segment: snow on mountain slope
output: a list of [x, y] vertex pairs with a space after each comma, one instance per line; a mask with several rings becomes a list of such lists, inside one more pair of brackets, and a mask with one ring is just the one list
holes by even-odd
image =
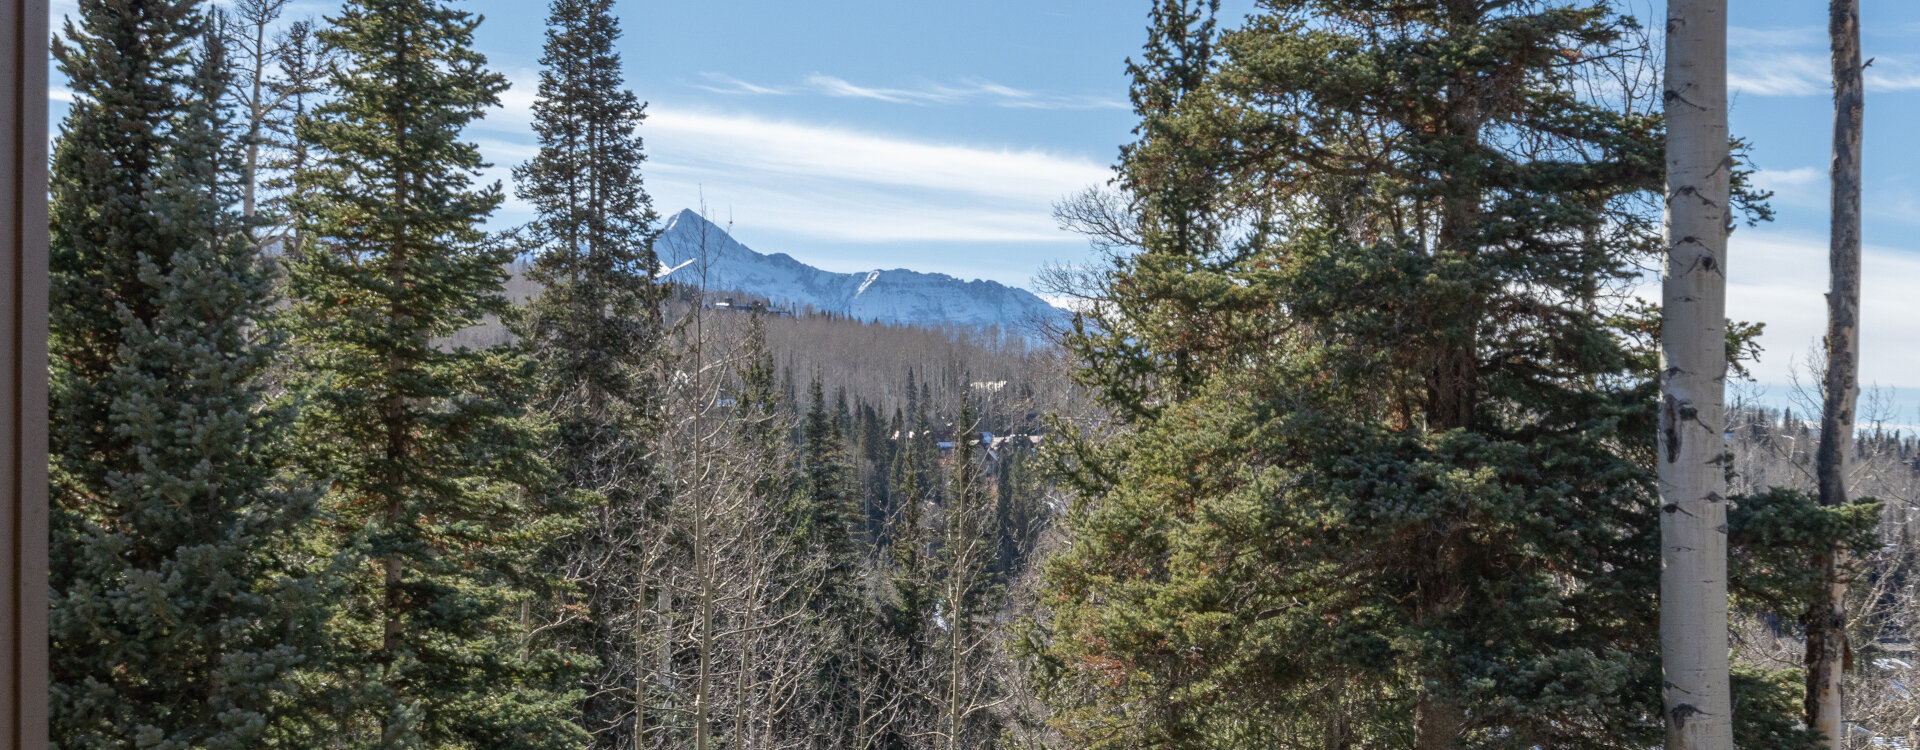
[[989, 281], [963, 281], [948, 275], [897, 269], [855, 273], [834, 273], [815, 268], [784, 254], [763, 255], [747, 247], [692, 210], [685, 210], [670, 219], [655, 244], [664, 279], [717, 291], [734, 291], [769, 299], [772, 303], [841, 314], [861, 320], [904, 325], [932, 326], [953, 325], [972, 327], [999, 326], [1004, 330], [1037, 333], [1036, 323], [1059, 323], [1067, 314], [1028, 291]]

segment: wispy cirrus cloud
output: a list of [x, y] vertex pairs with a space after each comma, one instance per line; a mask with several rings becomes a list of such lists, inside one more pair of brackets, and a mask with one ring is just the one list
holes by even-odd
[[1092, 96], [1068, 96], [1035, 92], [980, 79], [967, 79], [953, 83], [924, 82], [914, 87], [888, 87], [859, 84], [843, 78], [817, 73], [809, 75], [794, 85], [765, 85], [718, 73], [705, 73], [703, 83], [694, 83], [693, 87], [713, 93], [738, 96], [809, 95], [870, 100], [920, 106], [982, 103], [1008, 109], [1126, 109], [1129, 105], [1122, 100]]
[[[828, 241], [864, 243], [904, 242], [1079, 243], [1080, 239], [1059, 230], [1050, 216], [1054, 200], [1110, 178], [1110, 168], [1089, 159], [1034, 150], [937, 141], [746, 114], [656, 106], [641, 130], [648, 146], [647, 185], [661, 210], [670, 212], [704, 203], [723, 214], [732, 206], [742, 226]], [[532, 104], [531, 87], [518, 86], [503, 99], [504, 110], [492, 113], [476, 134], [484, 154], [494, 163], [486, 178], [511, 184], [510, 168], [535, 154], [530, 134], [525, 132]], [[510, 198], [508, 221], [525, 219], [528, 207]]]
[[743, 115], [685, 110], [656, 111], [646, 126], [652, 153], [650, 185], [664, 206], [690, 206], [700, 201], [740, 207], [742, 222], [818, 239], [854, 242], [1078, 242], [1054, 226], [1049, 206], [1060, 197], [1110, 177], [1108, 168], [1092, 161], [1033, 150], [1009, 149], [911, 139], [850, 129]]
[[707, 84], [694, 84], [695, 88], [715, 93], [731, 95], [784, 95], [793, 92], [790, 90], [758, 85], [727, 75], [715, 73], [706, 73], [702, 76], [707, 80]]
[[738, 115], [676, 110], [655, 112], [646, 124], [659, 160], [672, 159], [737, 169], [980, 195], [1016, 196], [1049, 201], [1111, 176], [1107, 168], [1094, 162], [1027, 149], [1002, 149], [900, 138], [848, 129]]
[[[1825, 95], [1831, 91], [1831, 66], [1825, 29], [1806, 27], [1765, 29], [1729, 28], [1729, 50], [1728, 83], [1731, 91], [1754, 96], [1785, 97]], [[1865, 84], [1870, 91], [1881, 92], [1920, 90], [1920, 60], [1897, 56], [1876, 56], [1865, 73]]]

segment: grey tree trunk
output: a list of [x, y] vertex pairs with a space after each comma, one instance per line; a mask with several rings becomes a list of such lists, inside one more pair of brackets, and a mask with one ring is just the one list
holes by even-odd
[[649, 595], [647, 582], [643, 580], [639, 585], [639, 592], [634, 601], [634, 693], [634, 725], [632, 750], [645, 750], [647, 694], [650, 678], [646, 665], [647, 623], [645, 608]]
[[1724, 382], [1726, 370], [1725, 265], [1728, 232], [1731, 157], [1726, 104], [1726, 0], [1671, 0], [1668, 5], [1664, 99], [1668, 131], [1666, 202], [1667, 259], [1663, 282], [1662, 368], [1658, 474], [1661, 497], [1661, 634], [1667, 750], [1732, 750], [1727, 618], [1726, 483], [1724, 472]]
[[262, 16], [253, 23], [252, 55], [249, 86], [250, 90], [246, 103], [248, 110], [246, 148], [242, 182], [242, 215], [251, 226], [257, 214], [259, 184], [260, 142], [264, 121], [268, 114], [263, 106], [264, 82], [269, 61], [268, 53], [267, 26], [274, 19]]
[[[1816, 457], [1819, 502], [1833, 507], [1847, 504], [1847, 460], [1852, 447], [1858, 388], [1857, 377], [1861, 263], [1861, 165], [1864, 97], [1857, 0], [1830, 0], [1830, 18], [1834, 107], [1831, 178], [1830, 290], [1822, 425]], [[1807, 675], [1805, 705], [1807, 724], [1825, 734], [1828, 748], [1839, 750], [1845, 746], [1842, 679], [1850, 651], [1846, 635], [1846, 549], [1836, 549], [1816, 559], [1825, 577], [1826, 598], [1807, 614]]]

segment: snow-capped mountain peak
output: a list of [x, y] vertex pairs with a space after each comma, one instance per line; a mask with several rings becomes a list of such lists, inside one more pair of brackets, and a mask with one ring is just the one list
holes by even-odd
[[750, 249], [693, 210], [685, 210], [670, 218], [654, 246], [666, 280], [716, 291], [733, 291], [768, 299], [774, 304], [841, 314], [861, 320], [903, 325], [993, 327], [1034, 336], [1042, 324], [1059, 322], [1066, 314], [1030, 292], [990, 281], [965, 281], [943, 274], [918, 272], [904, 269], [876, 270], [865, 273], [836, 273], [814, 268], [783, 253], [763, 254]]

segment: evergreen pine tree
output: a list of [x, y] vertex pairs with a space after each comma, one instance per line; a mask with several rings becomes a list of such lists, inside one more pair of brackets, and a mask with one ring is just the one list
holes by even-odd
[[906, 404], [904, 412], [909, 418], [919, 413], [920, 402], [918, 385], [915, 371], [909, 367], [905, 389]]
[[60, 133], [53, 169], [52, 315], [54, 555], [51, 625], [52, 739], [64, 748], [254, 748], [296, 733], [301, 719], [288, 677], [309, 656], [318, 604], [294, 563], [291, 531], [311, 515], [312, 494], [280, 489], [271, 445], [283, 420], [263, 409], [260, 375], [279, 348], [258, 326], [270, 308], [271, 278], [237, 213], [236, 140], [220, 98], [228, 82], [224, 49], [195, 2], [129, 3], [87, 0], [55, 51], [77, 97]]
[[932, 598], [928, 552], [933, 546], [927, 526], [926, 510], [941, 499], [935, 480], [939, 450], [933, 438], [928, 396], [910, 369], [906, 387], [907, 403], [904, 416], [904, 429], [898, 432], [898, 445], [889, 474], [890, 493], [896, 509], [891, 520], [891, 580], [899, 602], [891, 616], [894, 631], [908, 645], [910, 661], [915, 660], [931, 612]]
[[1190, 396], [1201, 375], [1203, 350], [1221, 347], [1223, 331], [1207, 330], [1205, 321], [1224, 305], [1248, 305], [1248, 295], [1223, 286], [1223, 279], [1209, 271], [1207, 260], [1221, 251], [1223, 185], [1209, 163], [1224, 156], [1199, 144], [1214, 142], [1195, 119], [1181, 116], [1186, 102], [1215, 69], [1219, 33], [1215, 22], [1219, 0], [1158, 0], [1153, 3], [1147, 43], [1140, 60], [1129, 60], [1132, 102], [1140, 121], [1134, 130], [1136, 141], [1123, 146], [1116, 184], [1134, 201], [1132, 217], [1146, 252], [1113, 258], [1117, 270], [1128, 282], [1111, 290], [1116, 308], [1094, 321], [1079, 320], [1068, 336], [1069, 347], [1081, 353], [1100, 352], [1099, 356], [1081, 358], [1087, 377], [1099, 385], [1090, 394], [1124, 421], [1145, 418], [1169, 401]]
[[922, 514], [927, 500], [916, 474], [920, 445], [907, 428], [897, 430], [897, 447], [889, 472], [889, 495], [892, 499], [893, 511], [888, 518], [889, 562], [889, 578], [898, 599], [890, 616], [894, 632], [910, 646], [917, 643], [927, 607], [924, 555], [926, 546]]
[[138, 320], [152, 319], [157, 297], [141, 279], [142, 257], [166, 271], [174, 254], [197, 239], [191, 225], [169, 221], [163, 196], [168, 180], [168, 142], [191, 105], [184, 84], [191, 75], [191, 48], [203, 21], [193, 0], [144, 4], [141, 13], [127, 13], [124, 2], [89, 0], [77, 6], [78, 23], [69, 18], [63, 38], [54, 40], [54, 55], [76, 98], [55, 144], [51, 175], [50, 346], [52, 355], [51, 408], [54, 484], [82, 494], [103, 494], [109, 470], [126, 464], [107, 417], [111, 398], [100, 388], [117, 364], [125, 337], [121, 307]]
[[825, 576], [815, 600], [825, 620], [830, 621], [853, 614], [858, 608], [857, 574], [862, 558], [859, 542], [861, 514], [844, 435], [835, 412], [828, 407], [820, 381], [816, 378], [809, 387], [810, 407], [803, 420], [795, 503], [790, 517], [794, 533], [801, 541], [801, 546], [826, 558]]
[[[776, 380], [776, 365], [767, 343], [765, 321], [757, 316], [750, 320], [742, 345], [746, 362], [739, 375], [739, 390], [736, 403], [745, 443], [758, 452], [756, 458], [761, 465], [772, 466], [780, 462], [778, 458], [787, 443], [787, 408]], [[770, 472], [757, 486], [755, 491], [771, 505], [780, 505], [772, 500], [790, 493], [790, 479], [784, 472]]]
[[347, 594], [332, 616], [327, 635], [336, 646], [321, 682], [335, 692], [336, 741], [352, 747], [547, 748], [581, 744], [585, 733], [568, 721], [581, 697], [568, 689], [575, 668], [566, 653], [526, 648], [527, 622], [521, 610], [544, 584], [534, 554], [564, 529], [573, 513], [565, 495], [545, 491], [552, 474], [538, 454], [541, 439], [523, 410], [532, 368], [513, 348], [457, 349], [440, 341], [506, 308], [502, 287], [513, 248], [487, 238], [478, 226], [501, 202], [500, 186], [474, 187], [474, 177], [484, 166], [474, 145], [460, 140], [461, 129], [497, 102], [505, 83], [470, 46], [478, 19], [436, 0], [352, 0], [320, 37], [342, 55], [331, 85], [337, 94], [299, 128], [315, 152], [315, 165], [299, 174], [295, 205], [303, 247], [291, 270], [292, 322], [302, 360], [294, 386], [304, 401], [296, 438], [306, 467], [332, 481], [323, 503]]
[[892, 500], [889, 494], [890, 484], [891, 453], [894, 443], [887, 438], [887, 424], [879, 417], [880, 411], [869, 403], [862, 401], [858, 414], [856, 435], [861, 477], [861, 493], [864, 499], [863, 531], [867, 544], [876, 550], [883, 550], [887, 545], [888, 520], [893, 512]]
[[915, 435], [913, 439], [917, 442], [912, 465], [915, 480], [921, 489], [921, 495], [926, 502], [939, 504], [945, 496], [938, 465], [940, 459], [935, 432], [935, 417], [930, 386], [923, 382], [917, 402], [917, 411], [913, 414]]
[[1033, 554], [1040, 530], [1045, 521], [1044, 488], [1033, 467], [1034, 460], [1032, 451], [1026, 447], [1010, 443], [999, 456], [996, 481], [995, 524], [998, 536], [998, 556], [995, 569], [1002, 583], [1009, 584], [1026, 566]]
[[843, 444], [848, 451], [849, 459], [853, 456], [857, 447], [857, 436], [853, 421], [854, 417], [846, 388], [842, 386], [836, 390], [833, 417], [833, 426], [836, 432], [841, 435]]
[[613, 46], [620, 36], [612, 0], [557, 0], [551, 4], [533, 127], [542, 147], [534, 159], [514, 170], [519, 193], [539, 214], [528, 230], [535, 252], [528, 276], [543, 289], [509, 325], [530, 350], [539, 370], [535, 407], [555, 423], [557, 441], [550, 454], [562, 490], [593, 494], [604, 505], [591, 525], [562, 541], [555, 553], [577, 579], [586, 615], [560, 636], [563, 642], [594, 656], [603, 667], [588, 679], [580, 720], [602, 748], [622, 744], [629, 704], [620, 687], [633, 684], [631, 617], [638, 609], [645, 555], [634, 543], [656, 500], [648, 457], [654, 433], [654, 366], [661, 340], [659, 300], [651, 278], [656, 264], [651, 246], [656, 218], [639, 172], [645, 157], [637, 127], [644, 119], [644, 106], [622, 86], [621, 61]]
[[[1595, 67], [1632, 49], [1637, 26], [1606, 3], [1509, 3], [1485, 0], [1388, 6], [1360, 0], [1270, 2], [1242, 28], [1218, 35], [1211, 2], [1161, 0], [1133, 92], [1142, 125], [1118, 168], [1139, 233], [1140, 253], [1117, 258], [1098, 285], [1114, 292], [1089, 309], [1069, 343], [1082, 363], [1081, 378], [1130, 431], [1109, 444], [1076, 444], [1069, 472], [1083, 500], [1069, 520], [1071, 543], [1049, 569], [1058, 716], [1073, 737], [1095, 746], [1234, 747], [1646, 747], [1658, 743], [1662, 718], [1653, 596], [1660, 571], [1653, 466], [1655, 370], [1645, 311], [1611, 306], [1619, 288], [1661, 250], [1656, 206], [1663, 166], [1659, 118], [1586, 97], [1584, 86], [1607, 75]], [[1750, 746], [1787, 747], [1804, 739], [1777, 730], [1778, 682], [1737, 715]]]
[[870, 665], [872, 646], [865, 625], [876, 620], [877, 614], [859, 579], [865, 557], [861, 542], [862, 513], [844, 434], [839, 425], [838, 412], [828, 405], [821, 382], [816, 377], [809, 387], [809, 408], [803, 419], [795, 504], [788, 518], [798, 542], [795, 546], [820, 557], [819, 571], [804, 605], [823, 656], [814, 679], [823, 705], [849, 716], [859, 711], [861, 678]]

